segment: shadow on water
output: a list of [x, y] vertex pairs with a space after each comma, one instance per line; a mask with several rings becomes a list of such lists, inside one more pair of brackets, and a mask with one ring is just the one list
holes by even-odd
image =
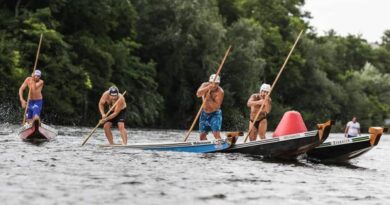
[[48, 141], [47, 139], [41, 138], [31, 138], [33, 139], [23, 140], [24, 143], [35, 146], [39, 147], [43, 147]]
[[[225, 157], [229, 160], [240, 160], [244, 159], [249, 161], [267, 163], [274, 163], [286, 165], [303, 166], [308, 166], [308, 164], [304, 163], [297, 158], [292, 159], [272, 158], [266, 157], [259, 155], [253, 155], [238, 153], [224, 153]], [[210, 154], [206, 155], [208, 156], [204, 156], [204, 158], [209, 158], [211, 159], [217, 156]]]
[[339, 167], [343, 167], [348, 169], [359, 170], [372, 170], [369, 168], [363, 167], [354, 165], [354, 164], [349, 163], [351, 162], [345, 162], [343, 163], [326, 163], [324, 164], [328, 166]]
[[270, 158], [265, 158], [261, 160], [262, 162], [267, 163], [276, 163], [286, 165], [292, 165], [298, 167], [306, 167], [309, 165], [305, 163], [302, 163], [304, 162], [297, 160], [299, 159], [286, 159]]
[[324, 162], [316, 160], [306, 159], [305, 158], [306, 162], [310, 163], [314, 165], [319, 165], [317, 164], [325, 165], [329, 167], [336, 167], [349, 169], [354, 170], [360, 170], [364, 171], [366, 170], [370, 170], [370, 168], [363, 167], [359, 166], [357, 166], [348, 161], [342, 162]]

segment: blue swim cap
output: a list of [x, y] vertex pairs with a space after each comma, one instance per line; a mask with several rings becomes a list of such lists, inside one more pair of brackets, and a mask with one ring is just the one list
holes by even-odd
[[114, 96], [118, 96], [119, 94], [119, 89], [115, 86], [111, 86], [109, 89], [109, 95]]
[[41, 71], [39, 70], [35, 70], [34, 73], [34, 75], [41, 77]]

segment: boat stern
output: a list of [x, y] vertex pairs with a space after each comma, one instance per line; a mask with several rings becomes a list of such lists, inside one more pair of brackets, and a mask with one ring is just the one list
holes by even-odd
[[243, 136], [243, 132], [242, 131], [238, 131], [236, 132], [230, 132], [226, 133], [226, 134], [227, 139], [226, 137], [227, 142], [231, 145], [233, 145], [237, 142], [238, 138], [238, 137]]
[[324, 142], [328, 137], [329, 136], [332, 125], [333, 125], [336, 123], [332, 120], [328, 120], [327, 122], [319, 124], [317, 124], [318, 134], [320, 140], [320, 144]]
[[383, 133], [383, 132], [387, 132], [388, 128], [376, 127], [371, 127], [369, 128], [370, 138], [370, 142], [371, 146], [376, 146], [378, 144], [381, 137]]

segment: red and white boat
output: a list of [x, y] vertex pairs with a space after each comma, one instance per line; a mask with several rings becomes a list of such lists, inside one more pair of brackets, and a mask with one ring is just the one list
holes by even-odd
[[36, 144], [38, 144], [49, 141], [56, 137], [58, 133], [55, 129], [49, 126], [42, 123], [41, 122], [39, 117], [35, 117], [32, 122], [31, 124], [27, 123], [23, 126], [19, 132], [19, 136], [23, 141], [30, 142]]

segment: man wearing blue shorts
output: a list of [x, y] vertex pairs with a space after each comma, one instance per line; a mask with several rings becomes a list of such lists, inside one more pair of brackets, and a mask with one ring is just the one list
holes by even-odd
[[200, 140], [207, 140], [207, 134], [211, 131], [216, 139], [221, 139], [220, 135], [222, 120], [222, 116], [221, 105], [223, 101], [224, 95], [224, 91], [219, 85], [220, 81], [220, 77], [214, 74], [209, 77], [209, 82], [202, 83], [202, 84], [197, 91], [197, 97], [201, 97], [204, 102], [204, 106], [200, 116], [199, 122]]
[[43, 103], [42, 90], [44, 83], [45, 82], [41, 79], [41, 71], [39, 70], [35, 70], [31, 77], [27, 77], [19, 89], [19, 95], [20, 101], [22, 108], [25, 108], [27, 103], [24, 99], [23, 97], [23, 93], [26, 87], [30, 88], [29, 89], [29, 100], [27, 110], [26, 118], [29, 123], [32, 121], [33, 117], [37, 116], [39, 117], [41, 112]]

